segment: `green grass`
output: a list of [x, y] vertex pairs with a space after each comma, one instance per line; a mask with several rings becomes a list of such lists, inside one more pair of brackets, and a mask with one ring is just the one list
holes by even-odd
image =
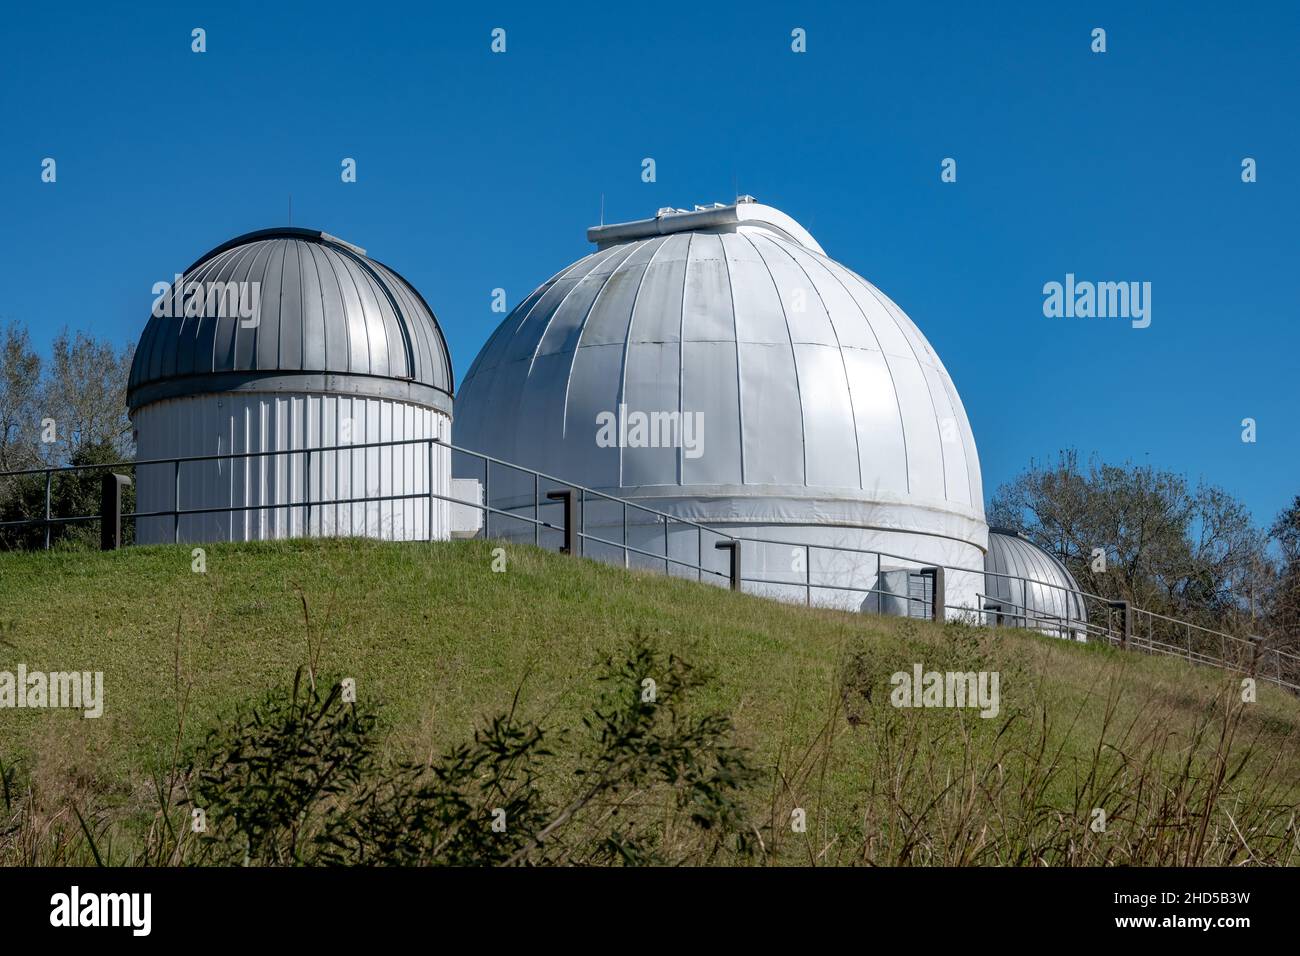
[[[1034, 862], [1016, 855], [1010, 835], [987, 857], [961, 849], [981, 832], [1021, 833], [1055, 813], [1058, 827], [1083, 833], [1101, 769], [1128, 776], [1115, 794], [1173, 793], [1171, 818], [1196, 814], [1199, 790], [1218, 766], [1249, 757], [1230, 787], [1212, 794], [1214, 834], [1228, 847], [1252, 799], [1269, 812], [1278, 847], [1296, 838], [1283, 819], [1300, 801], [1300, 701], [1267, 685], [1229, 720], [1241, 678], [1179, 662], [1056, 640], [1021, 631], [936, 625], [790, 606], [710, 587], [509, 545], [505, 573], [492, 572], [492, 543], [405, 544], [332, 540], [207, 547], [207, 573], [192, 572], [190, 546], [133, 548], [113, 553], [0, 554], [0, 670], [104, 671], [105, 713], [95, 721], [68, 712], [0, 710], [0, 759], [29, 787], [130, 813], [146, 813], [151, 776], [172, 766], [178, 735], [183, 748], [314, 657], [319, 671], [354, 677], [359, 696], [378, 703], [389, 748], [405, 756], [423, 758], [467, 738], [487, 715], [508, 709], [518, 689], [522, 713], [555, 730], [574, 727], [593, 697], [598, 663], [624, 649], [636, 633], [715, 677], [694, 706], [724, 710], [770, 781], [753, 798], [771, 858], [796, 862]], [[899, 711], [888, 706], [889, 675], [917, 663], [929, 670], [998, 670], [1002, 714], [987, 722], [968, 710]], [[1160, 841], [1160, 806], [1148, 822], [1133, 809], [1134, 840]], [[785, 823], [793, 806], [808, 810], [808, 833], [793, 837]], [[1158, 858], [1129, 850], [1108, 861], [1153, 862]], [[1116, 820], [1129, 813], [1117, 797]]]

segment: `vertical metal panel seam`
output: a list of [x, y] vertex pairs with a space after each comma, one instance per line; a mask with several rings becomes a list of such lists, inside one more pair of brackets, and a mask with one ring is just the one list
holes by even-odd
[[857, 427], [856, 410], [852, 396], [852, 388], [842, 345], [835, 325], [825, 301], [811, 276], [794, 255], [779, 242], [769, 237], [768, 241], [781, 250], [803, 274], [818, 297], [826, 316], [834, 338], [844, 374], [846, 391], [849, 401], [849, 408], [852, 422], [859, 483], [859, 489], [865, 490], [861, 463], [862, 451]]
[[342, 280], [339, 276], [340, 266], [350, 282], [356, 295], [362, 325], [366, 339], [366, 362], [367, 366], [365, 370], [359, 370], [352, 368], [352, 354], [350, 350], [349, 354], [348, 371], [363, 374], [376, 374], [371, 367], [371, 336], [370, 323], [366, 313], [365, 302], [351, 269], [347, 267], [347, 263], [335, 249], [327, 246], [326, 250], [330, 255], [330, 264], [340, 287], [341, 299], [343, 311], [346, 315], [347, 307], [346, 299], [342, 295]]
[[[276, 361], [275, 365], [278, 370], [282, 344], [282, 331], [284, 324], [283, 294], [284, 286], [284, 270], [283, 263], [287, 250], [281, 245], [281, 266], [279, 270], [279, 285], [277, 307], [276, 339], [275, 348]], [[262, 324], [259, 322], [259, 332]], [[259, 371], [260, 369], [260, 358], [259, 360]]]
[[[245, 281], [251, 281], [247, 277], [251, 276], [259, 261], [263, 261], [262, 271], [259, 275], [259, 298], [258, 313], [260, 326], [261, 312], [261, 291], [273, 243], [269, 241], [255, 243], [256, 248], [248, 263], [247, 270], [242, 273], [246, 278]], [[240, 330], [242, 323], [236, 322], [231, 344], [232, 356], [231, 369], [239, 369], [238, 362], [239, 351], [238, 347]], [[252, 352], [252, 362], [250, 370], [256, 367], [257, 342], [256, 335], [256, 327], [251, 327], [245, 331], [253, 337]], [[266, 261], [261, 260], [262, 252], [266, 252]], [[244, 267], [241, 260], [240, 267]]]
[[[321, 345], [323, 370], [331, 370], [330, 360], [328, 327], [330, 319], [329, 312], [326, 306], [318, 259], [315, 253], [315, 245], [308, 245], [309, 255], [317, 277], [317, 290], [320, 302], [322, 318], [322, 341]], [[304, 366], [305, 364], [305, 335], [304, 337]], [[343, 324], [346, 330], [347, 324], [345, 320]], [[304, 306], [304, 316], [306, 311]]]
[[[345, 248], [343, 252], [354, 261], [371, 283], [377, 286], [383, 298], [387, 299], [394, 314], [396, 326], [401, 337], [407, 374], [403, 376], [392, 376], [391, 343], [387, 343], [387, 330], [385, 326], [385, 337], [386, 347], [389, 357], [389, 377], [416, 379], [415, 359], [409, 323], [389, 286], [378, 274], [365, 257], [360, 256]], [[380, 307], [382, 321], [382, 298], [376, 296], [377, 303]]]
[[[175, 331], [176, 347], [173, 356], [171, 374], [179, 376], [181, 368], [188, 364], [193, 369], [196, 364], [196, 354], [198, 335], [207, 316], [207, 297], [202, 285], [209, 273], [219, 272], [218, 259], [224, 266], [225, 254], [202, 263], [190, 276], [182, 276], [182, 287], [191, 281], [200, 283], [200, 294], [202, 302], [199, 316], [195, 317], [194, 328], [190, 341], [186, 341], [186, 319], [182, 313], [180, 325]], [[212, 322], [216, 324], [216, 317], [210, 317]]]
[[[645, 240], [637, 246], [658, 242], [642, 270], [629, 312], [628, 322], [624, 337], [618, 397], [615, 410], [616, 416], [620, 406], [625, 403], [627, 359], [630, 348], [633, 326], [642, 288], [656, 257], [668, 242], [667, 236], [656, 239]], [[623, 441], [618, 441], [618, 479], [621, 487], [623, 481], [623, 470], [625, 450]], [[619, 270], [625, 265], [629, 256], [618, 266]]]
[[728, 284], [730, 309], [733, 326], [733, 341], [735, 346], [736, 364], [736, 386], [740, 475], [740, 482], [742, 486], [746, 483], [745, 454], [745, 436], [743, 406], [741, 355], [734, 287], [726, 245], [721, 236], [719, 236], [719, 246]]
[[944, 500], [950, 500], [948, 496], [948, 483], [946, 473], [946, 456], [942, 432], [932, 390], [923, 366], [910, 337], [878, 294], [874, 286], [849, 270], [863, 285], [885, 312], [907, 344], [920, 373], [932, 410], [939, 439], [939, 448], [941, 456], [941, 472], [943, 476]]
[[[862, 317], [863, 322], [875, 341], [890, 380], [890, 384], [899, 421], [900, 433], [903, 440], [903, 463], [906, 487], [906, 493], [911, 494], [911, 472], [907, 451], [908, 447], [906, 421], [902, 409], [897, 383], [889, 359], [870, 320], [845, 283], [830, 265], [822, 264], [826, 272], [839, 284]], [[831, 265], [838, 265], [827, 257], [823, 256]], [[851, 386], [850, 388], [850, 402], [854, 401]]]
[[687, 233], [687, 245], [683, 265], [683, 285], [680, 305], [678, 351], [679, 355], [678, 376], [678, 399], [679, 425], [683, 439], [677, 450], [676, 458], [677, 470], [677, 483], [680, 485], [684, 483], [685, 430], [684, 419], [686, 412], [684, 405], [684, 357], [685, 349], [684, 330], [686, 297], [689, 286], [690, 258], [694, 233]]
[[[232, 250], [234, 260], [231, 264], [231, 275], [233, 280], [236, 275], [242, 275], [239, 271], [244, 264], [244, 260], [251, 254], [252, 243]], [[217, 367], [216, 358], [216, 350], [219, 337], [216, 333], [220, 329], [216, 329], [214, 333], [207, 372], [215, 372]], [[231, 339], [231, 355], [233, 368], [236, 351], [236, 339], [242, 320], [237, 314], [233, 321], [234, 332]], [[254, 307], [260, 318], [260, 283], [259, 286], [259, 295]], [[235, 281], [247, 281], [247, 273], [242, 273], [245, 278]]]
[[[583, 320], [571, 354], [569, 371], [565, 381], [565, 394], [562, 412], [562, 438], [567, 438], [567, 416], [571, 386], [578, 355], [582, 346], [582, 338], [612, 276], [634, 251], [638, 244], [634, 242], [626, 243], [626, 248], [622, 245], [609, 247], [613, 250], [624, 249], [623, 257], [605, 277], [588, 308]], [[606, 256], [602, 263], [613, 256]]]
[[[525, 381], [531, 377], [535, 362], [541, 346], [550, 328], [570, 297], [579, 288], [590, 273], [589, 272], [575, 280], [567, 291], [561, 296], [560, 300], [552, 310], [536, 340], [525, 376]], [[533, 308], [537, 305], [535, 301]]]
[[747, 233], [737, 233], [745, 238], [754, 250], [768, 275], [782, 313], [783, 323], [786, 329], [791, 351], [792, 369], [793, 369], [801, 431], [802, 479], [804, 485], [808, 485], [807, 424], [804, 416], [808, 410], [803, 400], [798, 365], [798, 360], [793, 341], [793, 332], [790, 326], [790, 320], [783, 301], [780, 286], [771, 270], [770, 266], [757, 245]]

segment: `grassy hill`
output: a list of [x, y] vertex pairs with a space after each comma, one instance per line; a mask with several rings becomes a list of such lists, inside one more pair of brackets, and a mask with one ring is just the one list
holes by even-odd
[[[904, 621], [789, 606], [712, 587], [511, 546], [504, 574], [492, 571], [492, 545], [476, 542], [407, 545], [335, 540], [207, 547], [205, 573], [194, 573], [189, 546], [133, 548], [113, 553], [0, 554], [0, 670], [103, 671], [105, 708], [99, 720], [48, 710], [0, 710], [0, 745], [8, 810], [69, 827], [69, 807], [93, 807], [129, 842], [155, 811], [150, 781], [248, 702], [313, 660], [320, 671], [355, 678], [358, 697], [378, 706], [384, 745], [391, 753], [422, 761], [470, 737], [488, 716], [512, 708], [549, 729], [574, 731], [594, 696], [598, 664], [639, 637], [712, 675], [690, 706], [726, 713], [763, 777], [746, 797], [765, 862], [957, 864], [1297, 862], [1296, 815], [1300, 794], [1300, 701], [1262, 685], [1255, 703], [1242, 703], [1239, 678], [1177, 662], [1056, 640], [1021, 631]], [[1000, 677], [1000, 713], [988, 720], [969, 709], [903, 709], [890, 706], [890, 675], [919, 663], [928, 671], [996, 671]], [[10, 840], [0, 860], [32, 859]], [[805, 811], [805, 833], [789, 826], [795, 808]], [[1105, 831], [1095, 830], [1096, 808], [1106, 811]]]

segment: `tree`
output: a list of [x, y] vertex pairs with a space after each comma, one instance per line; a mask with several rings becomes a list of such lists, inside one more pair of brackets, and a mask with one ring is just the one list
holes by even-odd
[[[1026, 472], [997, 489], [990, 506], [991, 524], [1010, 527], [1063, 559], [1084, 590], [1107, 598], [1128, 600], [1144, 608], [1215, 627], [1247, 627], [1251, 595], [1268, 591], [1273, 569], [1266, 555], [1266, 535], [1254, 525], [1245, 506], [1223, 489], [1203, 483], [1193, 486], [1181, 475], [1131, 463], [1109, 465], [1092, 458], [1083, 468], [1075, 451], [1063, 451], [1054, 466], [1032, 463]], [[1105, 553], [1104, 571], [1093, 567], [1096, 548]]]
[[1271, 627], [1280, 645], [1293, 651], [1300, 651], [1300, 495], [1297, 495], [1289, 507], [1283, 510], [1270, 528], [1270, 536], [1280, 554], [1280, 559], [1276, 585], [1270, 596], [1268, 617]]
[[32, 348], [27, 330], [16, 322], [9, 322], [0, 333], [0, 471], [9, 471], [35, 466], [38, 462], [39, 422], [37, 416], [40, 389], [41, 359]]
[[[0, 332], [0, 472], [67, 465], [107, 464], [133, 457], [132, 429], [125, 407], [125, 393], [132, 357], [131, 348], [122, 349], [82, 332], [61, 331], [52, 345], [50, 360], [45, 361], [33, 350], [27, 329], [13, 321]], [[66, 517], [98, 513], [100, 471], [55, 474], [50, 484], [52, 517]], [[22, 521], [45, 516], [45, 475], [38, 474], [0, 479], [0, 521]], [[44, 545], [44, 528], [0, 529], [0, 547]], [[50, 533], [51, 543], [72, 544], [89, 542], [96, 536], [89, 524], [54, 526]], [[134, 489], [127, 488], [125, 509], [130, 511]]]
[[[82, 517], [100, 514], [102, 477], [106, 470], [89, 469], [54, 473], [50, 483], [50, 513], [52, 517]], [[39, 472], [14, 479], [5, 493], [0, 493], [0, 522], [23, 521], [43, 517], [45, 513], [45, 475]], [[56, 547], [95, 548], [99, 541], [99, 523], [84, 521], [52, 525], [49, 534], [50, 544]], [[34, 549], [43, 547], [46, 539], [45, 527], [0, 528], [0, 549], [18, 548]], [[109, 443], [80, 446], [68, 464], [82, 466], [114, 463], [121, 460], [120, 450]], [[122, 490], [122, 509], [124, 513], [134, 511], [137, 500], [133, 482]], [[134, 539], [134, 522], [123, 522], [123, 543], [132, 543]], [[134, 469], [128, 467], [111, 469], [134, 479]]]
[[82, 448], [111, 446], [123, 458], [130, 457], [132, 451], [131, 426], [126, 409], [126, 389], [133, 353], [133, 348], [118, 349], [110, 344], [79, 331], [73, 336], [64, 328], [55, 339], [40, 394], [41, 416], [55, 420], [57, 441], [42, 445], [44, 461], [49, 464], [69, 462]]

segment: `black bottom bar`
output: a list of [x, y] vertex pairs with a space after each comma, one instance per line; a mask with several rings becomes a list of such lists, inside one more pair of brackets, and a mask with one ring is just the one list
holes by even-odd
[[495, 947], [512, 934], [529, 945], [607, 930], [657, 945], [779, 932], [852, 934], [856, 939], [915, 939], [921, 952], [958, 939], [974, 946], [995, 941], [1069, 939], [1071, 947], [1090, 939], [1183, 940], [1196, 936], [1230, 946], [1259, 932], [1277, 936], [1294, 928], [1294, 874], [1283, 870], [1237, 869], [1154, 870], [754, 869], [737, 870], [409, 870], [0, 870], [0, 899], [4, 900], [6, 944], [44, 934], [130, 941], [143, 922], [144, 897], [111, 899], [105, 911], [122, 913], [117, 927], [54, 926], [51, 921], [69, 923], [75, 885], [78, 919], [105, 904], [100, 894], [148, 894], [148, 938], [171, 943], [243, 939], [265, 945], [314, 938], [336, 953], [341, 942], [373, 945], [378, 939], [460, 931], [489, 933]]

